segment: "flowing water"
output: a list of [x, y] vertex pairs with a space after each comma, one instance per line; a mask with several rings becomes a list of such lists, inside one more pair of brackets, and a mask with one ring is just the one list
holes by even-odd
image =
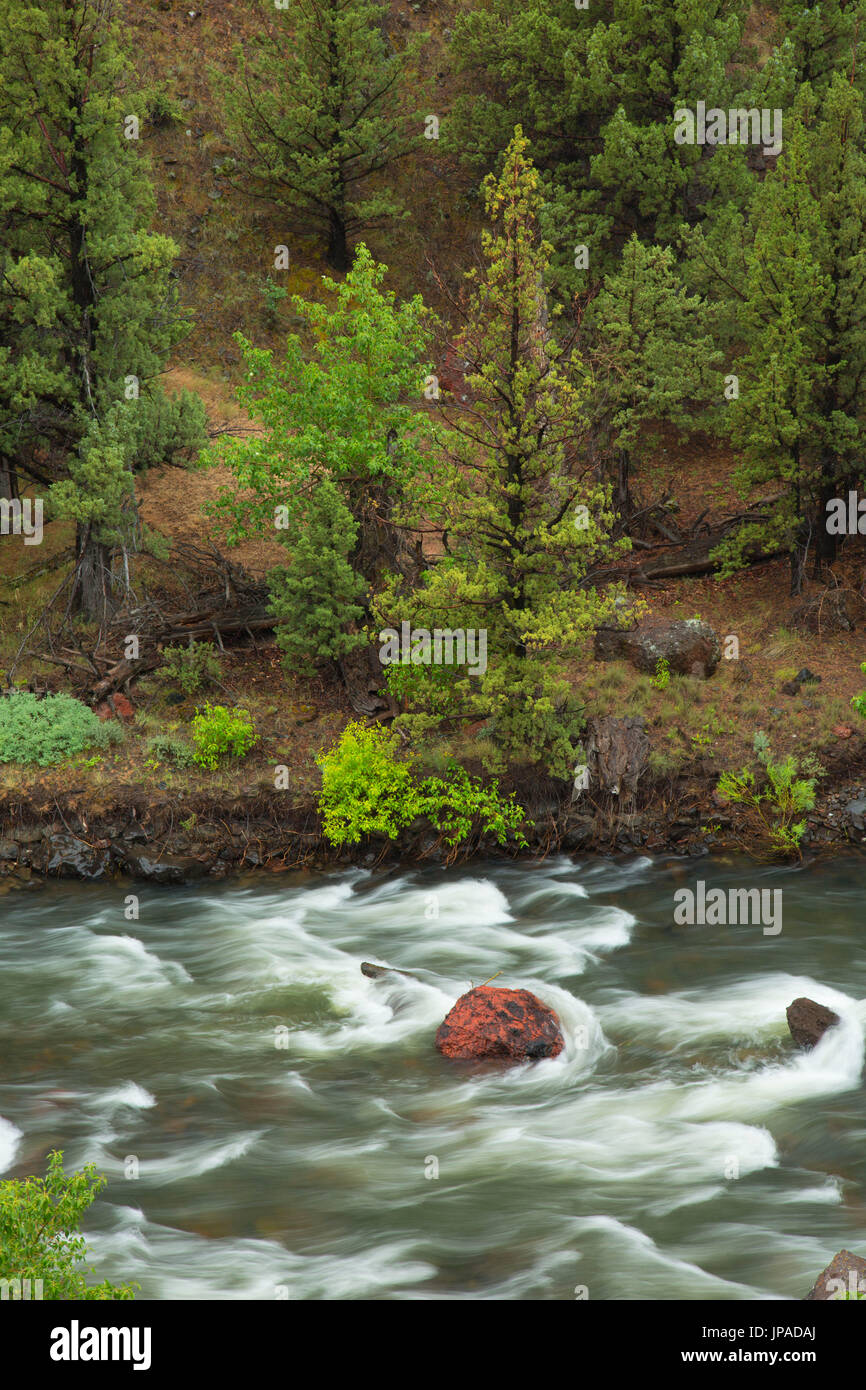
[[[866, 1250], [866, 1100], [862, 1083], [866, 987], [862, 904], [863, 860], [773, 870], [745, 862], [636, 860], [473, 865], [446, 871], [269, 876], [183, 889], [57, 884], [0, 898], [0, 1169], [6, 1177], [43, 1172], [47, 1151], [62, 1147], [68, 1167], [92, 1160], [110, 1181], [84, 1223], [98, 1276], [140, 1282], [143, 1298], [442, 1299], [701, 1299], [802, 1298], [836, 1249]], [[568, 1044], [559, 1058], [504, 1070], [449, 1063], [432, 1048], [436, 1028], [459, 994], [500, 970], [499, 985], [529, 987], [559, 1012]], [[783, 929], [674, 925], [673, 893], [700, 878], [716, 886], [783, 888]], [[804, 993], [835, 1008], [843, 1020], [811, 1053], [796, 1050], [787, 1035], [785, 1007]], [[388, 963], [418, 976], [368, 980], [358, 968], [364, 959]], [[124, 920], [124, 897], [139, 892], [140, 920]]]

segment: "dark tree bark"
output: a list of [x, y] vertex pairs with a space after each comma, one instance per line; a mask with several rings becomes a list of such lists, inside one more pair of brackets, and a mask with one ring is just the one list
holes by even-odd
[[110, 615], [114, 607], [111, 576], [111, 550], [96, 539], [90, 524], [79, 524], [76, 537], [76, 566], [73, 582], [72, 611], [102, 625]]
[[20, 497], [18, 473], [13, 459], [9, 456], [0, 453], [0, 500], [12, 501]]
[[341, 273], [345, 273], [349, 268], [350, 264], [345, 220], [338, 209], [331, 207], [329, 211], [329, 218], [327, 260], [330, 267]]

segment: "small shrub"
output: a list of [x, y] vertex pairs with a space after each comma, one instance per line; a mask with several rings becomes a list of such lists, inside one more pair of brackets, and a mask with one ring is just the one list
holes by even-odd
[[[866, 718], [866, 691], [862, 691], [852, 697], [851, 702], [858, 714]], [[862, 662], [860, 666], [861, 672], [866, 673], [866, 662]]]
[[163, 660], [158, 673], [160, 681], [178, 685], [187, 696], [217, 684], [221, 673], [220, 662], [211, 643], [194, 641], [187, 645], [168, 646], [163, 649]]
[[660, 656], [656, 663], [655, 673], [651, 681], [652, 686], [658, 690], [665, 690], [669, 683], [671, 674], [669, 664], [666, 658]]
[[46, 766], [61, 762], [95, 746], [103, 748], [120, 737], [119, 731], [101, 722], [91, 709], [68, 694], [48, 695], [41, 699], [30, 693], [19, 692], [0, 699], [0, 763]]
[[159, 763], [171, 763], [180, 768], [185, 768], [193, 766], [196, 760], [193, 748], [183, 739], [170, 733], [161, 733], [148, 740], [145, 751], [149, 759]]
[[759, 730], [754, 736], [754, 747], [757, 759], [765, 770], [766, 782], [760, 787], [755, 774], [750, 768], [743, 768], [739, 773], [723, 772], [717, 786], [718, 793], [727, 800], [742, 805], [750, 814], [753, 824], [763, 832], [776, 852], [801, 855], [800, 844], [805, 832], [805, 819], [795, 820], [795, 816], [814, 807], [816, 780], [826, 772], [811, 754], [798, 760], [793, 754], [779, 761], [773, 761], [768, 735]]
[[155, 87], [145, 94], [147, 117], [151, 124], [157, 128], [166, 127], [180, 122], [183, 118], [183, 110], [178, 101], [162, 89]]
[[[378, 727], [366, 728], [358, 722], [348, 724], [336, 746], [316, 759], [323, 772], [319, 806], [325, 836], [333, 845], [357, 844], [363, 836], [378, 834], [393, 839], [419, 816], [426, 816], [452, 848], [470, 835], [475, 820], [480, 818], [483, 833], [494, 833], [500, 845], [506, 843], [508, 830], [516, 830], [526, 816], [513, 797], [502, 798], [496, 780], [486, 787], [454, 762], [443, 777], [415, 778], [412, 759], [398, 759], [399, 735]], [[518, 843], [526, 843], [518, 831]]]
[[245, 757], [258, 740], [249, 711], [242, 709], [230, 710], [221, 705], [212, 706], [208, 701], [203, 712], [198, 710], [192, 722], [192, 734], [195, 751], [193, 755], [194, 762], [210, 770], [214, 770], [223, 756]]
[[413, 778], [411, 762], [397, 759], [398, 735], [380, 728], [366, 728], [357, 721], [347, 726], [336, 746], [315, 759], [322, 770], [322, 788], [320, 804], [326, 838], [335, 844], [357, 844], [364, 835], [383, 834], [392, 839], [420, 813], [416, 785]]
[[92, 1163], [70, 1175], [64, 1174], [61, 1151], [49, 1154], [46, 1178], [6, 1179], [0, 1182], [0, 1278], [7, 1280], [31, 1280], [31, 1297], [35, 1281], [41, 1281], [40, 1295], [44, 1300], [95, 1301], [131, 1300], [137, 1285], [88, 1284], [84, 1262], [87, 1252], [86, 1242], [78, 1232], [79, 1222], [107, 1180], [97, 1175]]
[[268, 321], [272, 326], [276, 326], [277, 316], [277, 310], [288, 295], [288, 291], [285, 287], [275, 283], [271, 277], [267, 275], [258, 287], [266, 305]]

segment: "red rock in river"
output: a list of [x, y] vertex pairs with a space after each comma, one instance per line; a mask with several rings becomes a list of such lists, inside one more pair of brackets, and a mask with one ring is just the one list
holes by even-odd
[[799, 997], [789, 1005], [786, 1012], [789, 1028], [794, 1041], [800, 1046], [810, 1048], [816, 1045], [828, 1028], [840, 1022], [839, 1016], [827, 1007], [805, 997]]
[[447, 1057], [457, 1059], [500, 1060], [514, 1062], [555, 1057], [563, 1050], [564, 1040], [557, 1015], [528, 990], [478, 986], [459, 998], [437, 1031], [436, 1048]]

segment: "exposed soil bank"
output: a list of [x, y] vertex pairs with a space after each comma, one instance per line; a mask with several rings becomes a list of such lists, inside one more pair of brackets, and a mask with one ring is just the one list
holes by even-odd
[[[715, 798], [716, 773], [641, 787], [634, 810], [626, 813], [613, 801], [608, 805], [593, 804], [586, 795], [573, 805], [570, 785], [552, 781], [513, 787], [534, 824], [524, 829], [529, 848], [499, 847], [491, 836], [476, 835], [455, 853], [442, 843], [426, 820], [419, 820], [394, 842], [375, 837], [338, 850], [324, 840], [314, 799], [287, 801], [285, 792], [228, 798], [152, 793], [140, 786], [118, 787], [113, 803], [89, 813], [70, 792], [34, 798], [7, 794], [0, 802], [0, 874], [8, 887], [42, 876], [101, 880], [119, 873], [150, 882], [179, 883], [207, 877], [218, 879], [248, 869], [286, 870], [298, 868], [409, 863], [439, 864], [476, 855], [532, 858], [557, 853], [602, 854], [638, 852], [695, 856], [734, 847], [764, 858], [767, 844], [745, 826], [736, 808], [722, 807]], [[831, 783], [808, 818], [803, 854], [813, 855], [866, 844], [866, 768], [848, 765], [846, 780]]]

